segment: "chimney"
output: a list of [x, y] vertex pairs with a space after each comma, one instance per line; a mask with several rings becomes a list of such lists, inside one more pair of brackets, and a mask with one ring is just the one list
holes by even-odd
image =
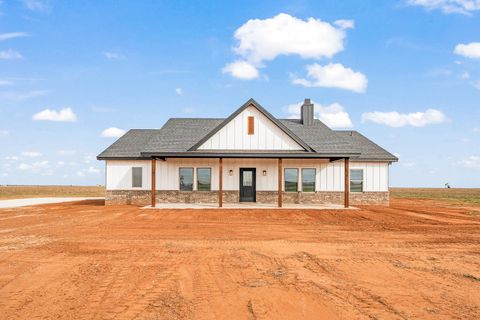
[[305, 99], [303, 104], [301, 107], [301, 120], [302, 124], [306, 126], [310, 126], [313, 125], [314, 113], [314, 105], [312, 104], [310, 99]]

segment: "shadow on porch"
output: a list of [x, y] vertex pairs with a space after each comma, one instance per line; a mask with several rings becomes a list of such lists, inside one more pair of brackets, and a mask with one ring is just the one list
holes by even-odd
[[346, 208], [342, 205], [334, 204], [285, 204], [285, 202], [281, 208], [279, 208], [277, 203], [264, 203], [245, 202], [241, 203], [224, 203], [222, 207], [219, 207], [217, 203], [156, 203], [155, 207], [152, 207], [151, 205], [143, 207], [142, 209], [271, 209], [276, 209], [283, 210], [281, 209], [320, 210], [355, 210], [359, 208], [351, 207]]

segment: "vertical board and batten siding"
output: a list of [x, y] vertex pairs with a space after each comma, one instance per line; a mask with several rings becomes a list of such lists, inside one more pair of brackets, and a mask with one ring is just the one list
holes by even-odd
[[[248, 107], [233, 119], [206, 141], [197, 149], [202, 150], [290, 150], [303, 150], [303, 148], [274, 123], [254, 107]], [[248, 116], [254, 116], [254, 134], [248, 134]]]
[[166, 161], [157, 160], [156, 177], [156, 190], [179, 190], [179, 168], [185, 167], [194, 168], [194, 181], [193, 190], [197, 190], [196, 180], [197, 172], [197, 168], [211, 168], [211, 190], [218, 190], [218, 171], [219, 159], [166, 159]]
[[[122, 160], [107, 160], [106, 165], [106, 190], [151, 190], [151, 160], [126, 161]], [[228, 191], [233, 190], [239, 190], [239, 168], [256, 168], [257, 176], [257, 191], [277, 191], [277, 159], [223, 159], [223, 189]], [[208, 167], [212, 168], [211, 185], [212, 190], [218, 190], [218, 159], [168, 159], [164, 161], [157, 160], [156, 177], [156, 190], [179, 190], [179, 167], [194, 167], [194, 183], [196, 179], [196, 168]], [[316, 191], [344, 191], [344, 161], [325, 162], [310, 160], [300, 160], [284, 159], [284, 168], [299, 168], [299, 186], [301, 186], [301, 168], [316, 168]], [[364, 175], [364, 191], [387, 192], [389, 187], [389, 164], [385, 162], [358, 162], [350, 161], [350, 169], [363, 169]], [[142, 167], [142, 188], [132, 188], [132, 167]], [[263, 177], [263, 170], [267, 170], [267, 175]], [[233, 176], [229, 175], [229, 170], [233, 170]], [[196, 190], [196, 182], [193, 189]]]

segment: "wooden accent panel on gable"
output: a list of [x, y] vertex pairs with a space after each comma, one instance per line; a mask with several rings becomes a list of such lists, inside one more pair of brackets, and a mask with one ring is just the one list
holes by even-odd
[[254, 133], [254, 118], [253, 116], [249, 116], [248, 119], [248, 135], [253, 135]]

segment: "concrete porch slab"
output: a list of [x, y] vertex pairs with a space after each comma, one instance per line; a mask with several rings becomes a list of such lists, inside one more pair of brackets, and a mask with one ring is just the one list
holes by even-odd
[[331, 204], [283, 204], [283, 208], [278, 208], [276, 203], [249, 203], [243, 202], [245, 203], [224, 203], [222, 208], [219, 208], [217, 203], [157, 203], [156, 207], [148, 206], [143, 207], [142, 209], [221, 209], [271, 209], [296, 209], [321, 210], [352, 210], [359, 209], [351, 206], [346, 209], [343, 205]]

